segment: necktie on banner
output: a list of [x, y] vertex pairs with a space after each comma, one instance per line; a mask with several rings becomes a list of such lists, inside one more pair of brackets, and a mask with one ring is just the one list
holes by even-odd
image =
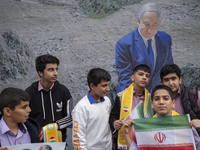
[[154, 69], [154, 54], [152, 46], [152, 39], [149, 39], [148, 42], [148, 50], [151, 61], [152, 69], [151, 67], [151, 72], [153, 75]]
[[[124, 92], [122, 96], [121, 108], [120, 113], [120, 120], [123, 120], [123, 122], [129, 119], [145, 118], [152, 117], [153, 117], [153, 111], [151, 107], [151, 100], [149, 92], [145, 88], [145, 98], [144, 103], [140, 102], [133, 110], [132, 108], [133, 94], [133, 90], [134, 88], [132, 83]], [[118, 132], [118, 149], [126, 149], [127, 146], [126, 143], [123, 133], [123, 125]], [[136, 142], [136, 141], [135, 137], [134, 132], [132, 127], [130, 134], [131, 138]]]
[[133, 119], [135, 122], [134, 126], [135, 134], [137, 140], [138, 150], [161, 150], [159, 149], [166, 150], [196, 150], [196, 148], [193, 134], [192, 130], [189, 125], [190, 118], [189, 115], [175, 115], [177, 116], [158, 117], [154, 118], [140, 119]]

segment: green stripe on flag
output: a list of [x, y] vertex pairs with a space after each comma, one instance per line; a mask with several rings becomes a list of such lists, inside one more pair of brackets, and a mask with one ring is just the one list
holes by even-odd
[[143, 107], [143, 103], [140, 103], [137, 107], [136, 109], [140, 118], [144, 118]]
[[[154, 113], [152, 108], [151, 107], [151, 95], [149, 93], [148, 97], [148, 101], [146, 113], [148, 116], [149, 117], [153, 117]], [[147, 118], [146, 116], [145, 118]]]
[[152, 130], [150, 131], [161, 129], [174, 129], [176, 126], [176, 130], [178, 128], [189, 128], [189, 120], [187, 115], [178, 115], [176, 116], [159, 117], [151, 118], [137, 119], [133, 119], [134, 123], [135, 122], [134, 126], [134, 130], [137, 132], [139, 131]]

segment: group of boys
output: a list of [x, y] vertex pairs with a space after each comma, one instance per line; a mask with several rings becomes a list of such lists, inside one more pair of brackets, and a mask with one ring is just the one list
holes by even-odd
[[[40, 134], [40, 127], [52, 122], [56, 122], [59, 126], [59, 130], [65, 129], [72, 121], [71, 112], [72, 106], [71, 96], [68, 89], [57, 82], [57, 73], [59, 62], [56, 57], [49, 55], [43, 55], [36, 58], [36, 67], [41, 80], [34, 83], [26, 89], [27, 92], [17, 88], [7, 88], [2, 91], [0, 95], [0, 110], [2, 116], [0, 122], [0, 133], [1, 149], [6, 149], [6, 146], [19, 144], [40, 142], [39, 136]], [[134, 123], [131, 119], [123, 123], [120, 119], [122, 105], [124, 101], [129, 101], [131, 110], [132, 110], [141, 102], [143, 103], [149, 100], [149, 94], [146, 88], [149, 82], [151, 71], [147, 65], [143, 64], [136, 66], [131, 77], [133, 83], [125, 90], [119, 93], [116, 98], [112, 111], [110, 99], [106, 95], [109, 90], [109, 85], [111, 78], [110, 74], [106, 70], [99, 68], [95, 68], [90, 70], [87, 76], [87, 80], [90, 90], [86, 96], [78, 102], [72, 112], [73, 120], [73, 133], [72, 137], [73, 143], [75, 149], [108, 149], [112, 149], [116, 143], [117, 135], [117, 131], [114, 136], [114, 144], [112, 147], [112, 135], [110, 131], [119, 130], [124, 124], [123, 131], [127, 144], [128, 148], [138, 149], [129, 135], [130, 127]], [[162, 85], [157, 86], [152, 92], [151, 97], [151, 102], [153, 110], [156, 112], [158, 117], [172, 115], [172, 108], [180, 114], [190, 114], [191, 119], [195, 119], [189, 124], [199, 129], [199, 120], [194, 120], [198, 118], [193, 110], [190, 99], [187, 94], [189, 89], [182, 84], [181, 70], [177, 65], [171, 64], [163, 67], [160, 74]], [[196, 140], [197, 147], [199, 144], [199, 140]], [[163, 96], [168, 99], [163, 100]], [[66, 129], [63, 133], [66, 135]], [[126, 98], [130, 96], [130, 100]], [[199, 106], [195, 104], [195, 108]], [[161, 105], [164, 107], [157, 107]]]
[[37, 72], [41, 80], [33, 83], [30, 87], [28, 87], [25, 91], [17, 88], [6, 88], [1, 92], [0, 97], [0, 111], [1, 115], [0, 126], [0, 149], [5, 150], [7, 149], [6, 145], [7, 146], [30, 143], [37, 143], [44, 140], [44, 134], [42, 128], [43, 127], [50, 123], [56, 123], [58, 130], [60, 130], [62, 134], [62, 141], [66, 141], [66, 128], [72, 124], [72, 118], [71, 114], [72, 106], [72, 98], [68, 88], [61, 84], [57, 81], [59, 60], [55, 57], [49, 54], [45, 54], [37, 57], [35, 61], [36, 67]]
[[111, 107], [111, 101], [106, 95], [109, 90], [109, 85], [111, 78], [110, 74], [106, 70], [99, 68], [95, 68], [90, 70], [87, 77], [87, 80], [90, 90], [86, 96], [77, 104], [72, 112], [72, 100], [71, 95], [68, 89], [57, 81], [59, 60], [51, 55], [47, 54], [36, 57], [36, 68], [37, 72], [40, 77], [40, 81], [35, 82], [29, 87], [25, 91], [21, 89], [12, 87], [6, 88], [0, 93], [0, 110], [1, 114], [0, 125], [0, 150], [7, 150], [7, 146], [31, 143], [37, 143], [43, 140], [44, 133], [40, 129], [47, 124], [55, 122], [58, 126], [58, 130], [62, 131], [62, 141], [66, 141], [66, 127], [72, 124], [72, 114], [73, 116], [73, 143], [75, 149], [90, 149], [101, 147], [102, 150], [108, 149], [112, 149], [112, 140], [111, 142], [112, 134], [108, 123]]
[[[160, 76], [162, 85], [156, 86], [153, 90], [151, 94], [151, 100], [152, 108], [158, 115], [160, 112], [165, 113], [162, 116], [172, 115], [172, 109], [179, 114], [189, 114], [191, 119], [195, 119], [190, 122], [190, 125], [195, 127], [199, 129], [199, 125], [200, 121], [198, 119], [199, 110], [199, 107], [197, 103], [199, 100], [194, 101], [190, 97], [190, 89], [182, 84], [181, 69], [175, 64], [167, 64], [161, 69]], [[129, 124], [134, 122], [129, 121], [124, 123], [119, 119], [122, 114], [123, 105], [123, 101], [128, 101], [129, 101], [130, 109], [132, 110], [141, 102], [144, 104], [148, 99], [146, 89], [145, 87], [149, 84], [150, 68], [146, 65], [142, 64], [137, 66], [136, 66], [131, 77], [133, 83], [126, 89], [118, 94], [116, 98], [115, 103], [111, 112], [110, 117], [110, 121], [109, 121], [112, 131], [119, 130], [124, 124], [127, 129]], [[155, 106], [154, 95], [156, 92], [157, 94], [159, 90], [160, 97], [161, 97], [168, 93], [168, 99], [170, 99], [170, 103], [174, 103], [172, 107], [165, 101], [161, 102]], [[117, 145], [117, 140], [119, 137], [115, 131], [114, 138], [114, 145]], [[127, 137], [129, 132], [126, 132], [125, 136], [127, 140], [125, 141], [129, 141]], [[128, 95], [134, 95], [129, 100]], [[160, 90], [159, 89], [167, 91], [167, 93]], [[125, 104], [127, 107], [127, 102]], [[190, 104], [193, 103], [193, 105]]]
[[[123, 102], [125, 102], [127, 107], [127, 101], [130, 102], [129, 105], [132, 111], [139, 103], [148, 103], [149, 96], [151, 96], [151, 104], [152, 109], [156, 112], [156, 117], [176, 115], [183, 114], [189, 114], [192, 120], [193, 118], [194, 120], [190, 122], [190, 127], [194, 126], [193, 129], [194, 137], [197, 149], [200, 149], [200, 139], [195, 127], [198, 129], [200, 124], [195, 112], [192, 110], [194, 109], [190, 104], [190, 100], [186, 94], [182, 97], [178, 96], [186, 93], [180, 89], [184, 86], [186, 90], [190, 90], [181, 83], [182, 78], [180, 69], [176, 64], [167, 65], [161, 69], [161, 81], [163, 85], [159, 85], [154, 88], [151, 95], [150, 95], [146, 87], [148, 85], [150, 76], [151, 70], [147, 65], [143, 64], [136, 66], [131, 77], [133, 82], [127, 89], [119, 93], [116, 98], [115, 103], [112, 109], [110, 101], [106, 94], [109, 90], [109, 83], [111, 78], [108, 72], [102, 69], [98, 68], [90, 70], [87, 77], [88, 85], [90, 89], [89, 93], [79, 101], [73, 110], [72, 114], [73, 118], [73, 133], [72, 137], [74, 148], [78, 150], [80, 149], [89, 150], [97, 149], [102, 150], [110, 150], [118, 147], [114, 145], [118, 142], [115, 134], [114, 137], [114, 141], [115, 142], [111, 143], [111, 130], [117, 134], [115, 130], [119, 131], [124, 124], [123, 133], [125, 137], [127, 143], [127, 147], [131, 150], [137, 150], [137, 145], [133, 141], [129, 133], [133, 123], [132, 119], [124, 122], [123, 123], [120, 117], [122, 113], [121, 109], [123, 108]], [[110, 127], [108, 125], [109, 121]], [[198, 107], [198, 105], [194, 108]]]
[[[168, 116], [182, 114], [189, 114], [191, 119], [190, 125], [193, 129], [194, 136], [197, 149], [200, 149], [200, 140], [198, 135], [196, 129], [200, 129], [200, 111], [198, 103], [196, 93], [192, 93], [190, 88], [185, 87], [182, 83], [181, 70], [176, 64], [167, 64], [159, 71], [154, 62], [162, 62], [161, 57], [153, 57], [167, 53], [160, 52], [152, 57], [154, 61], [148, 60], [151, 65], [149, 66], [138, 61], [132, 70], [125, 67], [126, 62], [120, 57], [117, 67], [118, 72], [130, 75], [132, 76], [126, 79], [133, 82], [131, 84], [123, 82], [123, 86], [127, 88], [117, 94], [113, 108], [110, 100], [106, 95], [109, 90], [109, 86], [111, 78], [110, 74], [106, 70], [99, 68], [94, 68], [89, 71], [87, 77], [88, 86], [90, 90], [76, 105], [72, 111], [72, 97], [68, 89], [57, 81], [59, 60], [55, 57], [49, 54], [36, 57], [36, 69], [39, 76], [40, 80], [34, 83], [24, 91], [17, 88], [7, 88], [2, 91], [0, 95], [0, 145], [0, 150], [8, 150], [6, 146], [29, 143], [37, 143], [43, 140], [44, 134], [40, 129], [50, 123], [56, 123], [59, 129], [62, 133], [62, 141], [66, 141], [66, 128], [73, 123], [72, 141], [74, 149], [81, 150], [114, 150], [118, 149], [117, 144], [122, 135], [126, 139], [127, 149], [134, 150], [138, 149], [137, 144], [133, 142], [133, 137], [129, 134], [134, 124], [133, 120], [122, 121], [138, 104], [142, 103], [144, 108], [150, 103], [150, 111], [155, 112], [157, 117]], [[151, 26], [155, 29], [156, 34], [159, 22], [150, 25], [139, 19], [139, 29], [133, 32], [138, 35], [143, 34], [145, 26]], [[158, 79], [159, 72], [162, 85], [157, 86], [151, 91], [145, 89], [153, 86], [153, 79]], [[121, 53], [125, 43], [122, 38], [117, 45]], [[171, 38], [165, 34], [160, 32], [158, 33], [166, 38], [169, 44], [171, 44]], [[154, 47], [163, 47], [163, 45], [155, 45], [159, 38], [155, 36]], [[173, 63], [171, 52], [171, 48], [168, 55], [169, 59], [167, 61]], [[158, 14], [153, 12], [155, 19], [158, 21]], [[147, 112], [143, 112], [144, 116], [148, 116]], [[133, 56], [135, 57], [141, 53], [139, 52]], [[142, 58], [138, 56], [138, 60], [144, 60]], [[156, 85], [160, 80], [155, 81]], [[145, 58], [151, 58], [146, 56], [145, 50]], [[125, 73], [126, 69], [130, 73]], [[141, 37], [147, 41], [145, 37]], [[118, 85], [122, 84], [120, 81]], [[149, 81], [151, 84], [149, 87]], [[126, 77], [121, 77], [121, 79]]]

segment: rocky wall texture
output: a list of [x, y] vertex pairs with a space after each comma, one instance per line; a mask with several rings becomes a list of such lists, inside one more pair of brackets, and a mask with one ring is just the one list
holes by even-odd
[[15, 80], [24, 78], [28, 75], [29, 75], [32, 70], [33, 66], [33, 65], [31, 62], [31, 60], [35, 57], [34, 53], [30, 50], [28, 46], [17, 34], [17, 33], [11, 30], [6, 30], [8, 31], [2, 31], [0, 35], [0, 84], [6, 84], [4, 83], [14, 82]]
[[134, 3], [138, 3], [142, 0], [100, 0], [102, 1], [94, 0], [75, 0], [78, 2], [79, 6], [84, 14], [92, 18], [103, 18], [109, 15], [110, 15], [115, 12], [127, 5], [136, 4]]
[[199, 87], [200, 90], [200, 68], [196, 67], [191, 67], [185, 66], [187, 67], [183, 67], [182, 70], [183, 84], [185, 84], [187, 86], [195, 86]]

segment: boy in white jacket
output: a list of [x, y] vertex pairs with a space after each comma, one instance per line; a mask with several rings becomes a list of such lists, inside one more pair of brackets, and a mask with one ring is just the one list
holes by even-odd
[[109, 85], [111, 78], [110, 74], [106, 71], [103, 69], [99, 68], [95, 68], [90, 70], [87, 76], [87, 80], [90, 90], [87, 95], [82, 98], [77, 104], [74, 108], [72, 112], [73, 124], [73, 131], [72, 140], [74, 148], [74, 149], [79, 150], [111, 150], [112, 148], [112, 137], [110, 128], [108, 122], [111, 108], [111, 104], [110, 100], [106, 95], [109, 90]]

